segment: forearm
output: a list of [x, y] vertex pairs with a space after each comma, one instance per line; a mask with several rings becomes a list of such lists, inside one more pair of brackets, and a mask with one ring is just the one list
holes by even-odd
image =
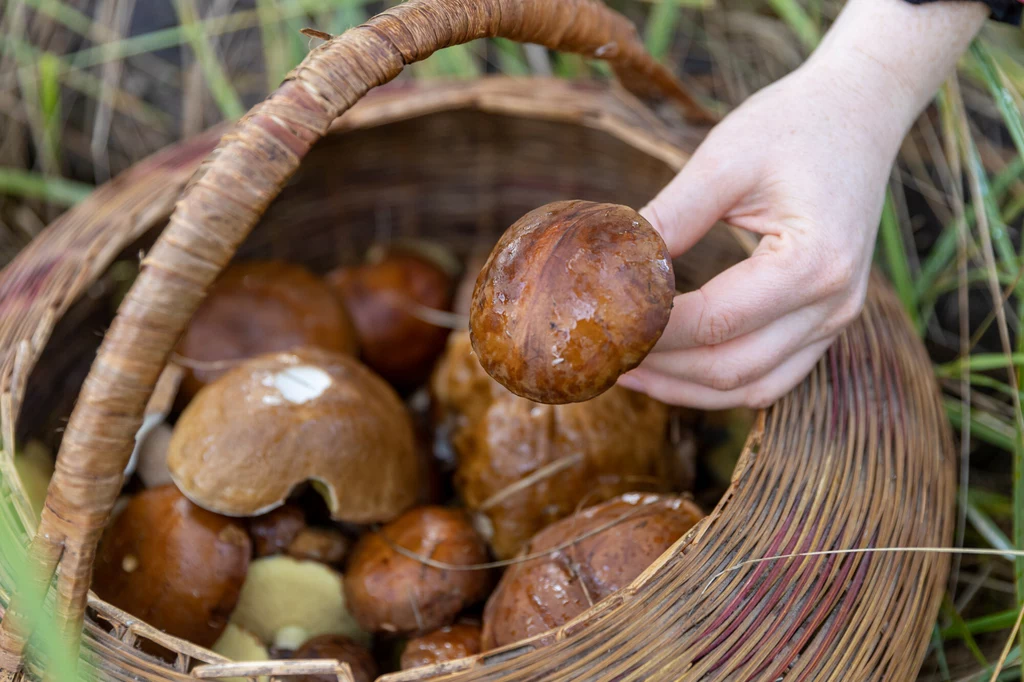
[[913, 5], [901, 0], [849, 0], [840, 16], [808, 63], [808, 67], [821, 70], [837, 81], [836, 86], [841, 88], [845, 85], [869, 108], [873, 101], [879, 115], [889, 118], [893, 135], [901, 138], [944, 81], [953, 71], [959, 59], [990, 13], [985, 5], [975, 2], [939, 2], [923, 5]]

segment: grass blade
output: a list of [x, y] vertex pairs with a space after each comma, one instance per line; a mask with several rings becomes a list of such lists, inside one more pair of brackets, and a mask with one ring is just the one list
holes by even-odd
[[82, 201], [93, 190], [91, 186], [62, 178], [45, 176], [12, 168], [0, 168], [0, 194], [12, 195], [27, 198], [39, 199], [59, 205], [70, 206]]
[[530, 71], [529, 67], [520, 44], [503, 38], [493, 40], [497, 55], [499, 68], [504, 74], [512, 76], [525, 76], [529, 75]]
[[916, 298], [908, 258], [903, 241], [903, 237], [896, 214], [891, 193], [887, 194], [881, 219], [880, 234], [880, 240], [882, 249], [892, 282], [903, 305], [915, 326], [919, 327], [919, 318]]
[[197, 15], [194, 0], [176, 0], [175, 5], [182, 28], [207, 81], [207, 85], [223, 116], [230, 121], [240, 118], [246, 110], [238, 94], [226, 74], [218, 57], [207, 41], [197, 21]]
[[778, 16], [787, 23], [800, 41], [808, 51], [813, 50], [821, 40], [821, 33], [812, 18], [796, 0], [769, 0], [769, 4]]
[[[972, 411], [970, 419], [972, 435], [982, 441], [1010, 452], [1014, 450], [1015, 430], [1013, 426], [993, 415], [987, 413]], [[947, 397], [943, 399], [947, 417], [955, 428], [960, 428], [962, 421], [962, 412], [960, 400]]]

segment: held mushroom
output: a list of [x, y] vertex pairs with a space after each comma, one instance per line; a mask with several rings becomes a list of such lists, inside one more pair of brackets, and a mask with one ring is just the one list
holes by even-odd
[[[692, 502], [679, 497], [632, 493], [613, 499], [555, 523], [537, 534], [523, 549], [524, 556], [562, 548], [537, 558], [515, 564], [506, 571], [487, 603], [484, 611], [482, 645], [485, 650], [516, 642], [565, 624], [601, 600], [628, 585], [703, 517], [703, 513]], [[578, 542], [561, 547], [577, 538]]]
[[653, 348], [668, 322], [675, 290], [672, 260], [663, 239], [643, 217], [626, 206], [579, 201], [561, 201], [531, 211], [509, 228], [498, 242], [478, 278], [471, 305], [470, 326], [473, 346], [486, 372], [514, 394], [542, 403], [559, 404], [586, 401], [611, 388], [620, 375], [636, 367]]
[[617, 386], [586, 403], [551, 406], [538, 404], [509, 393], [484, 373], [472, 352], [466, 332], [454, 333], [432, 383], [440, 420], [451, 422], [452, 441], [459, 458], [455, 482], [464, 503], [474, 512], [478, 527], [499, 559], [511, 558], [535, 532], [576, 510], [581, 502], [596, 503], [646, 484], [663, 482], [666, 456], [665, 440], [668, 407], [646, 396]]
[[481, 649], [481, 629], [479, 625], [467, 623], [456, 623], [411, 640], [406, 645], [401, 656], [401, 668], [405, 670], [443, 663], [464, 658], [480, 653]]
[[209, 512], [192, 504], [172, 485], [146, 490], [132, 497], [107, 530], [98, 550], [92, 587], [101, 598], [173, 636], [183, 638], [205, 647], [211, 646], [223, 632], [236, 605], [250, 563], [251, 543], [242, 525], [232, 519]]
[[170, 444], [168, 464], [173, 480], [186, 496], [204, 508], [231, 516], [252, 516], [264, 514], [283, 504], [295, 487], [308, 481], [323, 495], [334, 519], [354, 523], [389, 521], [416, 502], [422, 464], [415, 448], [411, 419], [394, 390], [354, 358], [320, 349], [307, 348], [250, 359], [213, 382], [198, 394], [179, 419]]
[[446, 570], [428, 565], [396, 550], [395, 546], [432, 561], [467, 566], [487, 562], [486, 547], [463, 511], [438, 507], [421, 507], [409, 511], [377, 532], [363, 536], [356, 545], [350, 559], [345, 582], [347, 602], [352, 613], [363, 628], [370, 631], [403, 634], [427, 632], [452, 622], [462, 609], [483, 599], [493, 583], [488, 570]]
[[[366, 649], [350, 639], [339, 635], [322, 635], [305, 642], [294, 654], [294, 658], [299, 660], [314, 659], [328, 659], [349, 664], [353, 682], [373, 682], [377, 677], [377, 663]], [[291, 678], [299, 682], [337, 682], [337, 675], [302, 675]]]
[[364, 363], [394, 385], [404, 389], [415, 387], [424, 381], [444, 348], [448, 329], [424, 320], [416, 308], [445, 311], [451, 306], [452, 282], [446, 272], [424, 258], [411, 253], [391, 252], [378, 262], [337, 269], [327, 275], [327, 280], [340, 297], [353, 320], [360, 344]]
[[181, 386], [182, 398], [189, 401], [202, 388], [242, 360], [264, 354], [308, 346], [353, 355], [358, 351], [355, 332], [348, 314], [325, 283], [301, 266], [279, 261], [252, 261], [232, 265], [220, 276], [193, 317], [176, 350], [189, 366]]

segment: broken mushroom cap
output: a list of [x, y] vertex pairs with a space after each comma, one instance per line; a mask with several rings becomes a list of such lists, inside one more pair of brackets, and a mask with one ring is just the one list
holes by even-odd
[[342, 634], [364, 643], [369, 642], [369, 636], [359, 626], [346, 608], [342, 576], [333, 569], [319, 562], [301, 561], [285, 555], [279, 555], [254, 560], [251, 564], [236, 607], [231, 615], [231, 623], [253, 634], [268, 647], [290, 649], [312, 637], [324, 634]]
[[405, 670], [443, 663], [464, 658], [480, 653], [481, 649], [481, 629], [479, 625], [466, 623], [457, 623], [408, 641], [401, 655], [401, 668]]
[[452, 283], [447, 273], [427, 260], [411, 253], [392, 252], [379, 262], [338, 269], [328, 274], [326, 279], [343, 302], [353, 319], [365, 363], [394, 385], [404, 388], [414, 388], [426, 379], [434, 363], [443, 350], [448, 329], [424, 320], [416, 307], [446, 312], [451, 305]]
[[[537, 558], [512, 565], [502, 577], [484, 609], [482, 647], [487, 650], [522, 640], [565, 624], [611, 594], [628, 585], [702, 518], [703, 514], [695, 504], [681, 497], [631, 493], [608, 501], [561, 520], [538, 533], [523, 549], [523, 555], [532, 555], [557, 549]], [[577, 538], [575, 543], [561, 547]]]
[[181, 387], [183, 400], [191, 399], [203, 387], [221, 375], [236, 362], [263, 354], [310, 346], [352, 355], [358, 351], [355, 332], [347, 312], [323, 281], [299, 265], [278, 261], [251, 261], [232, 265], [218, 278], [192, 319], [176, 350], [189, 366]]
[[171, 485], [146, 490], [131, 498], [106, 531], [97, 553], [92, 586], [99, 597], [166, 632], [205, 647], [211, 646], [222, 633], [237, 602], [250, 560], [251, 543], [243, 527], [236, 520], [212, 513], [195, 506]]
[[513, 393], [540, 403], [557, 404], [586, 401], [611, 388], [620, 375], [638, 366], [655, 345], [668, 322], [675, 290], [672, 262], [664, 240], [644, 218], [626, 206], [579, 201], [561, 201], [531, 211], [509, 228], [498, 242], [477, 280], [470, 312], [472, 343], [486, 372]]
[[[327, 659], [349, 664], [353, 682], [373, 682], [377, 676], [377, 663], [365, 648], [348, 638], [340, 635], [322, 635], [309, 640], [294, 652], [294, 658], [300, 660]], [[337, 675], [303, 675], [292, 678], [299, 682], [337, 682]]]
[[465, 513], [460, 510], [437, 507], [421, 507], [409, 511], [377, 532], [364, 535], [356, 545], [350, 558], [345, 583], [347, 603], [351, 612], [363, 628], [370, 631], [402, 634], [428, 632], [451, 622], [462, 609], [483, 599], [492, 585], [491, 572], [486, 570], [446, 570], [428, 565], [395, 549], [399, 547], [410, 553], [441, 563], [468, 566], [487, 562], [486, 545], [477, 534]]
[[247, 517], [266, 513], [283, 504], [293, 489], [309, 480], [324, 497], [334, 519], [355, 523], [388, 521], [415, 503], [419, 490], [420, 459], [416, 452], [411, 420], [395, 391], [354, 358], [318, 349], [309, 348], [254, 358], [219, 378], [198, 394], [179, 419], [170, 444], [168, 465], [175, 483], [195, 504], [222, 514]]

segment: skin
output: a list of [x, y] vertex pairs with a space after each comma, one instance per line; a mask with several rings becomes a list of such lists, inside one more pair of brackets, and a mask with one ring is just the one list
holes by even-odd
[[976, 2], [938, 2], [917, 7], [901, 0], [850, 0], [820, 46], [800, 69], [749, 98], [714, 129], [681, 172], [640, 212], [662, 234], [673, 257], [686, 252], [720, 220], [761, 236], [753, 256], [717, 276], [700, 289], [677, 297], [668, 326], [654, 350], [638, 368], [618, 379], [620, 384], [668, 403], [707, 409], [768, 406], [799, 383], [863, 306], [887, 180], [901, 142], [986, 19], [988, 8]]

